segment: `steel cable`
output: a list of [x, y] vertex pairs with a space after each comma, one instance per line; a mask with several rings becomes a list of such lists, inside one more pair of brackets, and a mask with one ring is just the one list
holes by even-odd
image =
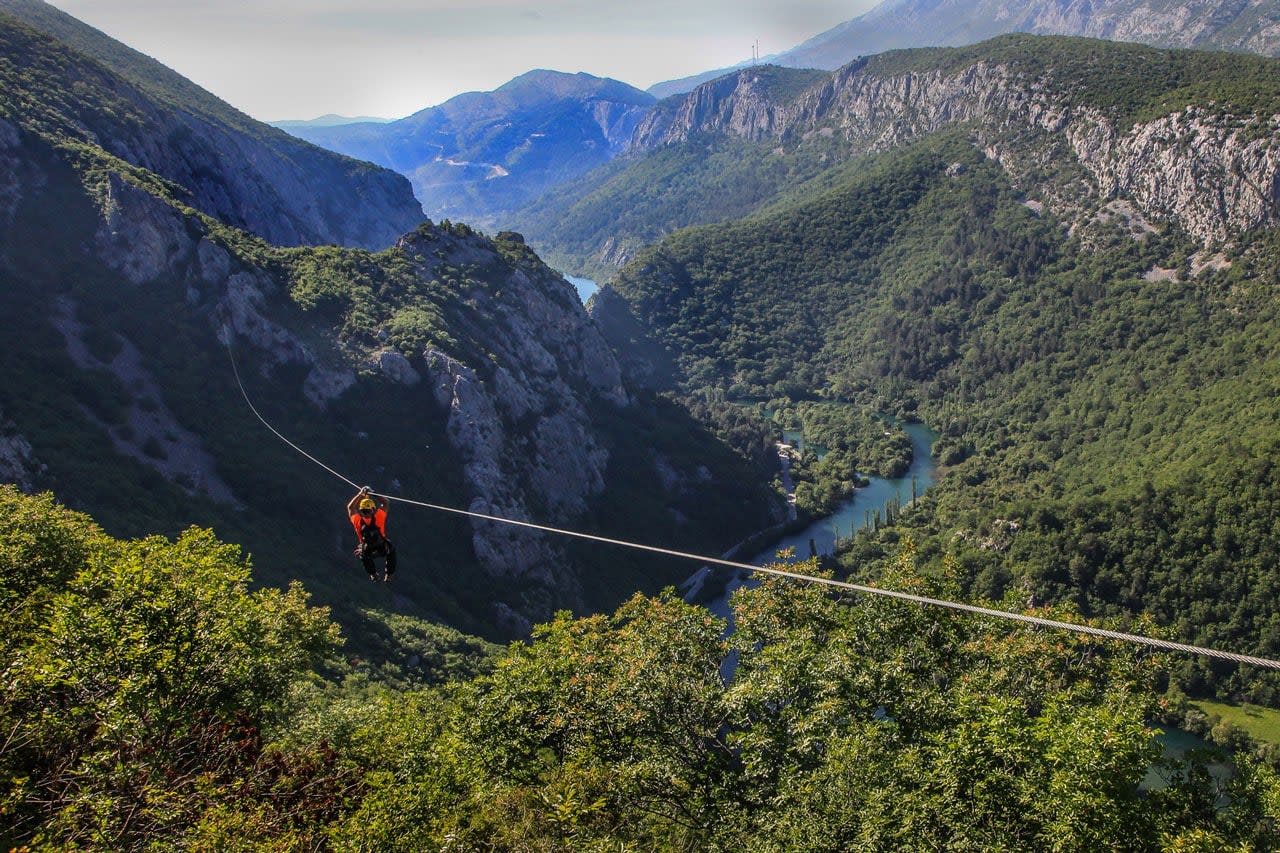
[[[792, 579], [860, 593], [892, 598], [924, 605], [944, 608], [1119, 641], [1144, 645], [1164, 650], [1205, 656], [1280, 671], [1280, 661], [1075, 623], [1016, 613], [893, 590], [869, 586], [733, 561], [498, 516], [378, 492], [385, 499], [428, 509], [565, 536], [720, 566]], [[230, 334], [226, 333], [226, 343], [239, 389], [251, 411], [271, 432], [304, 457], [354, 488], [361, 488], [358, 484], [309, 454], [278, 431], [259, 413], [245, 390], [231, 349]]]

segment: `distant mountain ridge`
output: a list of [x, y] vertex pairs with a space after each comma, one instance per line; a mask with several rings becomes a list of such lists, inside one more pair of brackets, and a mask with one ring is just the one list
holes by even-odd
[[656, 100], [649, 94], [616, 80], [537, 69], [520, 76], [492, 92], [469, 92], [399, 120], [383, 124], [361, 123], [332, 127], [290, 127], [290, 131], [299, 137], [338, 152], [390, 168], [408, 176], [426, 212], [432, 217], [461, 219], [483, 225], [492, 222], [495, 214], [521, 205], [548, 188], [607, 162], [627, 144], [632, 132]]
[[[44, 111], [40, 120], [66, 138], [81, 138], [136, 166], [149, 170], [181, 187], [183, 200], [208, 215], [250, 231], [277, 245], [337, 244], [382, 249], [421, 222], [422, 214], [406, 181], [399, 175], [326, 151], [248, 117], [171, 70], [39, 0], [0, 0], [0, 38], [5, 39], [2, 57], [8, 63], [7, 94], [16, 103], [25, 97]], [[20, 125], [35, 120], [31, 111], [13, 107], [8, 116]], [[72, 97], [63, 88], [68, 73], [85, 89]]]
[[394, 120], [371, 116], [350, 117], [330, 113], [312, 119], [302, 120], [282, 120], [267, 122], [272, 126], [285, 130], [301, 127], [328, 127], [359, 123], [386, 123]]
[[[885, 0], [868, 12], [819, 34], [790, 49], [765, 57], [765, 62], [785, 67], [834, 70], [857, 58], [903, 48], [965, 46], [1008, 33], [1079, 36], [1140, 43], [1156, 47], [1222, 50], [1280, 57], [1280, 3], [1270, 0], [1000, 0]], [[657, 84], [648, 90], [659, 98], [686, 93], [702, 83], [743, 67], [734, 66]]]
[[836, 68], [861, 55], [869, 55], [897, 48], [932, 46], [962, 46], [1010, 32], [1093, 37], [1116, 41], [1137, 42], [1158, 47], [1238, 51], [1270, 56], [1280, 55], [1280, 4], [1270, 0], [1022, 0], [886, 0], [872, 10], [811, 39], [775, 58], [779, 64], [801, 67]]

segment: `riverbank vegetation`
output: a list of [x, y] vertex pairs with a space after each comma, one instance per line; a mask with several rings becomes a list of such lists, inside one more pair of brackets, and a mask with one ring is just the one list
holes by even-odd
[[[889, 531], [863, 532], [840, 562], [844, 573], [876, 578], [904, 534], [916, 540], [929, 572], [954, 558], [965, 593], [1020, 603], [1070, 603], [1088, 615], [1151, 616], [1183, 640], [1272, 657], [1280, 655], [1277, 574], [1280, 479], [1274, 476], [1280, 408], [1280, 303], [1269, 283], [1277, 279], [1280, 236], [1261, 230], [1212, 256], [1171, 227], [1135, 235], [1112, 221], [1072, 235], [1052, 217], [1032, 211], [999, 170], [963, 140], [943, 134], [908, 149], [869, 159], [862, 170], [829, 192], [742, 222], [679, 232], [623, 269], [614, 285], [682, 364], [687, 386], [763, 396], [841, 400], [927, 423], [939, 430], [938, 455], [949, 474]], [[1280, 679], [1187, 660], [1173, 676], [1192, 695], [1280, 702]], [[700, 333], [706, 327], [730, 330], [720, 337]]]
[[[1078, 850], [1275, 849], [1280, 782], [1271, 767], [1243, 755], [1225, 801], [1198, 759], [1164, 761], [1149, 724], [1170, 701], [1161, 693], [1168, 661], [1136, 648], [1021, 627], [873, 596], [837, 596], [816, 585], [774, 578], [733, 598], [736, 631], [726, 638], [723, 621], [669, 593], [631, 599], [611, 615], [561, 616], [535, 630], [532, 642], [497, 651], [478, 645], [429, 660], [430, 676], [414, 687], [391, 687], [350, 668], [327, 612], [309, 606], [303, 589], [249, 591], [249, 564], [208, 531], [192, 529], [175, 539], [112, 540], [84, 516], [5, 486], [0, 495], [6, 514], [29, 521], [0, 531], [0, 598], [11, 617], [0, 651], [7, 687], [1, 700], [0, 843], [33, 851], [162, 849], [460, 851], [515, 849], [554, 851], [683, 850], [727, 851], [901, 849], [944, 838], [951, 849]], [[956, 575], [926, 578], [909, 546], [889, 560], [884, 583], [925, 595], [958, 595]], [[726, 683], [720, 666], [730, 651], [737, 655], [736, 676]], [[1139, 787], [1153, 765], [1167, 785]], [[819, 571], [810, 560], [787, 566], [800, 574]]]

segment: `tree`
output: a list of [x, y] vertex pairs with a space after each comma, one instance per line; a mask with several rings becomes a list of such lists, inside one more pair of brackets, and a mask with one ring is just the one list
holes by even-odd
[[[0, 751], [7, 784], [2, 807], [14, 841], [129, 850], [181, 835], [210, 815], [259, 791], [267, 798], [259, 805], [282, 832], [304, 813], [333, 811], [336, 796], [318, 779], [334, 779], [334, 757], [320, 748], [309, 754], [286, 755], [265, 750], [259, 730], [285, 710], [288, 686], [337, 644], [337, 633], [325, 610], [308, 607], [303, 589], [248, 591], [249, 568], [236, 547], [219, 543], [208, 530], [190, 529], [173, 543], [158, 536], [126, 543], [105, 537], [82, 517], [58, 508], [48, 496], [24, 498], [6, 490], [2, 499], [16, 511], [10, 518], [39, 518], [38, 534], [10, 528], [0, 540], [0, 561], [20, 569], [16, 576], [28, 589], [26, 601], [42, 601], [40, 619], [26, 619], [21, 633], [6, 638], [4, 722], [8, 736]], [[262, 832], [268, 816], [260, 813], [249, 825]]]

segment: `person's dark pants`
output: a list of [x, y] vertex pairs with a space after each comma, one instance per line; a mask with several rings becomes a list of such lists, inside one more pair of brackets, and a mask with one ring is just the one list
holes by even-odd
[[397, 561], [396, 551], [392, 542], [386, 541], [384, 545], [377, 548], [365, 548], [361, 553], [361, 561], [367, 573], [371, 576], [376, 576], [376, 567], [374, 561], [376, 557], [385, 556], [385, 576], [390, 577], [395, 572]]

